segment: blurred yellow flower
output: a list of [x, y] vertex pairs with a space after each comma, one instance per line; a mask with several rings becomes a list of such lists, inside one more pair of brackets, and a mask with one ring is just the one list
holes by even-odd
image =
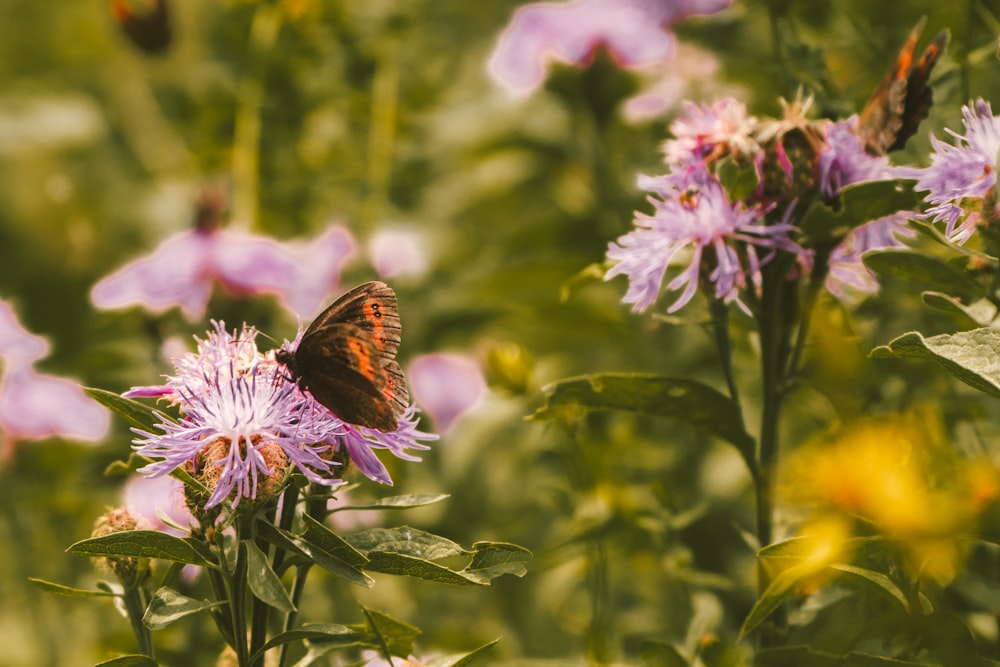
[[891, 422], [862, 424], [846, 429], [832, 440], [804, 447], [790, 454], [784, 473], [782, 490], [785, 500], [795, 506], [808, 506], [826, 515], [832, 512], [870, 523], [886, 537], [899, 543], [914, 574], [943, 582], [955, 576], [963, 556], [965, 542], [974, 528], [977, 515], [1000, 494], [1000, 479], [995, 466], [988, 462], [962, 459], [942, 443], [934, 426], [901, 419]]

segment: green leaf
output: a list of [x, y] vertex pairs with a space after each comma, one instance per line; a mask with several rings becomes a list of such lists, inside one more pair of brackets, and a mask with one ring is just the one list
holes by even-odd
[[337, 507], [334, 511], [355, 510], [377, 510], [406, 509], [424, 506], [436, 503], [451, 497], [450, 494], [406, 494], [379, 499], [370, 504], [362, 505], [350, 505]]
[[129, 530], [83, 540], [70, 546], [66, 552], [95, 557], [109, 556], [159, 559], [204, 566], [211, 565], [199, 552], [190, 540], [179, 538], [153, 530]]
[[960, 315], [966, 321], [967, 326], [978, 327], [988, 326], [997, 320], [998, 309], [991, 301], [985, 298], [979, 299], [967, 305], [956, 298], [943, 293], [931, 291], [924, 291], [921, 296], [925, 304], [946, 312]]
[[882, 656], [854, 652], [844, 655], [837, 655], [803, 646], [791, 646], [787, 647], [760, 649], [754, 657], [754, 667], [799, 667], [805, 665], [809, 667], [928, 667], [928, 663], [922, 662], [913, 662]]
[[117, 657], [110, 660], [98, 663], [93, 667], [157, 667], [158, 663], [153, 659], [148, 656], [139, 654], [131, 654]]
[[246, 552], [248, 585], [253, 595], [266, 604], [282, 612], [289, 613], [296, 611], [295, 607], [280, 579], [271, 567], [266, 556], [256, 544], [245, 540], [242, 545]]
[[470, 652], [463, 654], [455, 654], [437, 657], [425, 663], [425, 667], [468, 667], [476, 662], [495, 646], [499, 642], [499, 638], [492, 641], [477, 648]]
[[843, 563], [833, 563], [828, 566], [833, 569], [852, 574], [862, 578], [874, 584], [886, 592], [900, 603], [905, 611], [910, 612], [909, 604], [903, 591], [885, 575], [872, 570]]
[[908, 250], [886, 249], [865, 252], [862, 257], [863, 264], [870, 270], [882, 276], [908, 280], [927, 286], [935, 290], [964, 297], [977, 296], [985, 296], [984, 288], [968, 273], [936, 257]]
[[276, 527], [267, 522], [262, 521], [257, 524], [258, 534], [261, 538], [278, 547], [297, 555], [350, 582], [368, 588], [374, 584], [372, 578], [365, 574], [359, 567], [330, 554], [306, 541], [300, 537]]
[[52, 582], [38, 578], [29, 577], [28, 580], [41, 589], [47, 592], [67, 597], [114, 597], [116, 594], [106, 591], [98, 591], [76, 588]]
[[802, 218], [799, 227], [807, 238], [807, 245], [814, 246], [839, 241], [852, 230], [869, 222], [900, 211], [913, 210], [918, 207], [920, 198], [913, 190], [914, 181], [904, 180], [872, 181], [845, 186], [840, 192], [839, 205], [836, 210], [821, 201], [814, 202]]
[[939, 335], [925, 338], [919, 332], [910, 332], [895, 339], [887, 345], [874, 348], [869, 356], [873, 358], [921, 358], [934, 360], [951, 375], [988, 395], [1000, 398], [1000, 331], [989, 328], [981, 328], [970, 331]]
[[671, 418], [693, 425], [735, 445], [748, 462], [753, 460], [754, 439], [744, 430], [739, 409], [729, 398], [709, 386], [693, 380], [672, 378], [648, 374], [621, 374], [605, 373], [566, 379], [543, 387], [547, 402], [533, 414], [532, 419], [557, 419], [568, 411], [623, 410], [654, 416]]
[[84, 391], [92, 398], [125, 419], [131, 426], [144, 430], [151, 430], [159, 421], [158, 414], [152, 407], [132, 399], [122, 397], [118, 394], [102, 389], [85, 387]]
[[143, 624], [151, 631], [159, 630], [186, 616], [226, 604], [222, 602], [208, 602], [187, 597], [172, 589], [165, 587], [160, 587], [153, 596], [143, 616]]
[[364, 607], [362, 608], [366, 621], [364, 625], [352, 625], [351, 627], [366, 634], [367, 638], [375, 645], [387, 649], [391, 655], [400, 656], [410, 655], [413, 650], [414, 641], [422, 633], [418, 628], [378, 611]]
[[302, 540], [324, 553], [336, 559], [358, 568], [362, 568], [367, 562], [365, 555], [353, 547], [345, 540], [313, 517], [306, 514], [303, 518], [305, 530], [302, 536]]
[[462, 585], [482, 584], [478, 577], [470, 576], [422, 558], [391, 552], [382, 552], [377, 551], [367, 553], [370, 561], [365, 570], [388, 574], [408, 576], [435, 582]]
[[754, 605], [744, 621], [739, 634], [741, 640], [760, 625], [769, 615], [779, 608], [788, 597], [792, 594], [799, 583], [808, 577], [816, 574], [818, 568], [812, 563], [806, 562], [788, 568], [776, 575], [770, 582]]
[[364, 633], [354, 628], [338, 624], [320, 624], [307, 624], [299, 628], [280, 633], [267, 642], [260, 650], [251, 657], [251, 662], [253, 662], [269, 649], [296, 641], [306, 640], [328, 644], [334, 644], [338, 646], [353, 646], [366, 643]]
[[472, 562], [462, 571], [465, 575], [479, 579], [480, 583], [487, 584], [494, 578], [507, 574], [522, 577], [527, 571], [526, 562], [532, 558], [532, 554], [529, 550], [517, 545], [508, 543], [479, 541], [473, 544], [474, 552]]
[[430, 560], [434, 560], [469, 553], [458, 544], [446, 538], [406, 526], [392, 528], [375, 528], [350, 535], [346, 539], [350, 545], [370, 558], [372, 552], [392, 553]]

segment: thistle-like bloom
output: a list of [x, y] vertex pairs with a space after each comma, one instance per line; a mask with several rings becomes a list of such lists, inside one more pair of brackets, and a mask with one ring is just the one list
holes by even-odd
[[395, 456], [408, 460], [419, 460], [407, 450], [425, 450], [429, 447], [421, 442], [438, 437], [416, 429], [416, 409], [412, 407], [401, 417], [398, 430], [385, 433], [346, 423], [294, 384], [282, 366], [256, 349], [256, 330], [246, 326], [239, 332], [228, 333], [220, 322], [205, 340], [198, 340], [198, 351], [175, 360], [176, 373], [161, 387], [136, 387], [126, 396], [157, 396], [178, 404], [181, 414], [177, 421], [162, 414], [155, 433], [136, 429], [135, 449], [142, 455], [156, 460], [139, 471], [150, 476], [163, 475], [184, 466], [205, 480], [212, 492], [204, 507], [212, 508], [231, 496], [235, 507], [243, 498], [255, 498], [266, 480], [283, 479], [281, 466], [294, 466], [311, 481], [330, 486], [340, 485], [336, 455], [344, 450], [363, 473], [376, 481], [391, 485], [392, 480], [372, 449], [389, 449]]
[[[1000, 143], [1000, 117], [995, 117], [988, 102], [978, 99], [963, 108], [964, 136], [949, 129], [945, 130], [956, 140], [953, 145], [931, 136], [933, 151], [930, 167], [907, 170], [902, 175], [918, 179], [916, 190], [929, 192], [924, 200], [932, 205], [923, 215], [927, 218], [946, 223], [946, 236], [958, 243], [963, 243], [971, 236], [982, 215], [980, 208], [996, 184], [996, 173]], [[987, 201], [996, 202], [991, 196]]]
[[691, 15], [715, 13], [729, 6], [731, 0], [575, 0], [570, 2], [541, 2], [520, 7], [499, 40], [489, 62], [489, 70], [494, 79], [516, 92], [525, 93], [533, 91], [545, 80], [548, 61], [555, 60], [581, 66], [589, 63], [598, 47], [605, 46], [617, 63], [623, 67], [638, 67], [663, 62], [671, 57], [674, 47], [674, 38], [668, 27]]
[[654, 194], [647, 199], [656, 209], [652, 215], [636, 212], [635, 221], [636, 228], [610, 245], [606, 256], [617, 263], [605, 274], [605, 281], [621, 273], [629, 278], [629, 287], [623, 301], [632, 304], [634, 312], [645, 311], [657, 298], [668, 267], [680, 258], [687, 266], [667, 284], [667, 290], [683, 292], [667, 310], [674, 313], [690, 301], [704, 275], [714, 286], [714, 297], [728, 303], [734, 301], [746, 311], [739, 292], [757, 281], [759, 269], [774, 253], [759, 257], [758, 249], [774, 250], [783, 249], [797, 253], [803, 250], [788, 238], [794, 227], [786, 222], [766, 225], [760, 208], [748, 208], [742, 203], [731, 203], [720, 183], [701, 166], [695, 166], [680, 172], [658, 177], [640, 177], [639, 187]]
[[745, 105], [733, 98], [724, 98], [710, 105], [698, 105], [691, 102], [684, 102], [682, 113], [669, 125], [673, 138], [664, 142], [661, 148], [667, 163], [672, 165], [685, 164], [694, 159], [705, 159], [714, 154], [720, 156], [730, 153], [751, 158], [761, 149], [754, 136], [758, 123], [755, 117], [748, 115]]

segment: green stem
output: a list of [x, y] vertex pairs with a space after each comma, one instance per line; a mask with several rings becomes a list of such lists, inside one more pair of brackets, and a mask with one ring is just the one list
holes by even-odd
[[[294, 610], [287, 614], [283, 627], [284, 632], [290, 631], [294, 626], [297, 616], [297, 611], [311, 565], [312, 564], [306, 563], [296, 567], [296, 572], [291, 591], [291, 599], [293, 604]], [[288, 642], [280, 647], [278, 667], [282, 667], [286, 664], [287, 652], [291, 646]]]
[[282, 9], [279, 3], [261, 2], [254, 16], [251, 28], [249, 51], [250, 64], [238, 87], [232, 160], [233, 192], [232, 218], [251, 229], [257, 228], [258, 218], [259, 165], [261, 125], [261, 110], [264, 94], [263, 82], [266, 56], [272, 49], [282, 21]]
[[733, 403], [740, 412], [740, 419], [742, 425], [742, 413], [739, 392], [735, 379], [734, 369], [732, 361], [732, 347], [729, 332], [729, 310], [727, 305], [719, 299], [711, 298], [709, 300], [715, 341], [730, 397]]
[[154, 659], [154, 652], [151, 634], [149, 630], [142, 621], [147, 604], [140, 584], [125, 588], [123, 600], [132, 629], [135, 636], [139, 653]]
[[243, 541], [253, 534], [252, 518], [242, 514], [236, 521], [236, 562], [232, 573], [226, 579], [227, 590], [232, 616], [233, 638], [233, 648], [237, 655], [237, 664], [241, 667], [248, 667], [250, 654], [247, 639], [248, 623], [247, 625], [248, 569], [246, 551], [242, 546]]

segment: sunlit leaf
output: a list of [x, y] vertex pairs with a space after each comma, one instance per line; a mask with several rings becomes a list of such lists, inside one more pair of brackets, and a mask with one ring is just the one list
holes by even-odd
[[331, 557], [357, 568], [361, 568], [366, 564], [367, 560], [363, 553], [354, 548], [348, 542], [311, 516], [305, 515], [303, 521], [305, 529], [301, 537], [304, 542], [314, 547], [314, 553], [318, 551], [327, 554]]
[[152, 530], [131, 530], [112, 533], [107, 535], [85, 539], [70, 546], [67, 552], [94, 557], [126, 557], [158, 559], [197, 565], [210, 565], [191, 541]]
[[494, 578], [507, 574], [520, 577], [527, 573], [526, 562], [532, 558], [532, 554], [529, 550], [514, 544], [495, 542], [475, 542], [473, 546], [474, 554], [471, 563], [462, 571], [464, 575], [480, 579], [481, 583], [487, 583]]
[[798, 584], [808, 577], [816, 574], [816, 568], [812, 563], [807, 562], [787, 568], [774, 577], [751, 609], [744, 621], [740, 631], [741, 639], [745, 637], [762, 623], [769, 616], [781, 606], [784, 602], [795, 590]]
[[258, 534], [261, 538], [278, 547], [297, 555], [350, 582], [365, 587], [371, 587], [374, 583], [372, 579], [354, 565], [328, 553], [323, 550], [312, 545], [300, 537], [280, 529], [265, 521], [260, 521], [257, 526]]
[[881, 276], [908, 280], [948, 294], [963, 296], [985, 296], [984, 288], [967, 272], [933, 256], [908, 250], [888, 249], [867, 252], [861, 257], [865, 267]]
[[844, 563], [833, 563], [828, 566], [833, 569], [852, 574], [862, 578], [874, 584], [883, 590], [900, 603], [905, 611], [910, 611], [910, 606], [903, 591], [884, 574], [865, 568], [859, 567]]
[[85, 387], [84, 391], [92, 398], [125, 419], [130, 426], [145, 430], [151, 430], [159, 420], [154, 409], [147, 405], [129, 398], [125, 398], [115, 393], [102, 389]]
[[161, 586], [153, 596], [143, 616], [143, 624], [149, 629], [153, 631], [161, 629], [186, 616], [211, 609], [226, 604], [222, 602], [209, 602], [184, 596], [175, 590]]
[[336, 508], [335, 511], [352, 510], [376, 510], [405, 509], [419, 507], [433, 504], [451, 498], [450, 494], [406, 494], [379, 499], [369, 504], [361, 505], [348, 505]]
[[277, 634], [271, 639], [252, 657], [252, 661], [270, 649], [291, 642], [307, 640], [340, 647], [354, 646], [366, 643], [364, 633], [354, 628], [337, 624], [317, 624], [305, 624], [299, 628]]
[[966, 305], [956, 298], [939, 292], [926, 291], [921, 294], [922, 300], [928, 305], [941, 310], [962, 316], [969, 326], [980, 327], [988, 326], [997, 320], [998, 309], [990, 300], [983, 298]]
[[363, 630], [373, 643], [388, 650], [391, 655], [408, 655], [412, 653], [415, 639], [421, 634], [421, 630], [409, 624], [394, 618], [385, 613], [364, 607], [361, 607], [367, 622], [362, 626], [351, 626], [358, 630]]
[[951, 375], [982, 392], [995, 397], [1000, 397], [1000, 330], [981, 328], [976, 330], [934, 336], [926, 338], [918, 332], [911, 332], [894, 339], [887, 345], [874, 348], [869, 355], [873, 358], [920, 358], [934, 360]]
[[350, 545], [370, 558], [372, 552], [394, 553], [429, 560], [435, 560], [467, 553], [460, 545], [446, 538], [406, 526], [392, 528], [375, 528], [352, 534], [345, 538]]

